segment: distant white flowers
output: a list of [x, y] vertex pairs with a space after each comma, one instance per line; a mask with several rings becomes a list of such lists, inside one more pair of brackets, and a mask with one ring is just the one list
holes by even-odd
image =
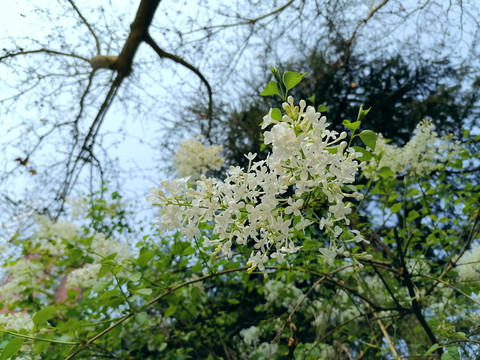
[[480, 245], [476, 244], [473, 244], [470, 250], [464, 253], [460, 260], [458, 261], [456, 269], [458, 273], [460, 280], [465, 281], [476, 281], [480, 280]]
[[2, 281], [4, 284], [0, 286], [0, 303], [8, 304], [16, 300], [19, 294], [27, 289], [38, 285], [41, 276], [43, 272], [43, 267], [41, 263], [35, 262], [30, 259], [22, 258], [17, 261], [6, 269], [7, 275]]
[[251, 327], [244, 329], [240, 331], [240, 336], [243, 337], [243, 341], [248, 345], [257, 345], [259, 341], [260, 331], [258, 327], [252, 326]]
[[[202, 176], [191, 186], [186, 178], [161, 182], [161, 189], [152, 188], [147, 200], [162, 208], [158, 224], [162, 231], [180, 230], [181, 234], [190, 238], [202, 235], [201, 226], [208, 223], [213, 225], [212, 234], [203, 238], [203, 247], [214, 246], [214, 254], [220, 253], [232, 257], [232, 244], [245, 245], [252, 249], [247, 263], [250, 272], [256, 269], [264, 272], [266, 262], [271, 258], [280, 263], [284, 262], [286, 254], [297, 252], [301, 247], [293, 233], [304, 231], [307, 226], [317, 223], [320, 230], [330, 235], [330, 246], [324, 254], [330, 264], [337, 254], [354, 257], [365, 257], [367, 253], [357, 254], [348, 254], [339, 242], [364, 241], [360, 234], [344, 230], [350, 224], [347, 216], [351, 211], [351, 204], [345, 199], [350, 197], [361, 198], [360, 194], [353, 190], [346, 190], [346, 185], [353, 183], [360, 165], [356, 158], [362, 155], [346, 145], [346, 132], [339, 133], [327, 129], [326, 118], [302, 100], [298, 106], [294, 105], [293, 98], [289, 97], [288, 102], [283, 104], [286, 115], [280, 116], [279, 111], [271, 110], [264, 118], [262, 129], [269, 128], [264, 134], [265, 144], [272, 146], [272, 152], [265, 160], [253, 162], [257, 154], [245, 155], [249, 161], [248, 170], [231, 166], [224, 181]], [[189, 147], [183, 144], [181, 154], [175, 160], [197, 158], [196, 147]]]
[[68, 275], [66, 283], [66, 287], [69, 288], [79, 287], [82, 288], [88, 288], [94, 285], [98, 280], [98, 274], [102, 266], [101, 264], [87, 264], [82, 267], [74, 270], [70, 273]]
[[86, 264], [82, 267], [74, 270], [67, 275], [66, 288], [71, 288], [75, 287], [86, 288], [93, 286], [99, 279], [99, 272], [102, 266], [101, 261], [107, 257], [111, 257], [116, 263], [128, 268], [129, 266], [129, 260], [132, 258], [133, 254], [128, 245], [120, 242], [114, 238], [108, 237], [100, 233], [94, 235], [88, 250], [95, 262], [94, 263]]
[[190, 180], [193, 181], [197, 180], [201, 175], [206, 173], [209, 170], [220, 170], [223, 165], [224, 161], [220, 154], [224, 147], [215, 145], [211, 146], [204, 146], [200, 140], [200, 138], [190, 138], [180, 143], [179, 147], [175, 154], [174, 163], [177, 174], [182, 177], [190, 176]]
[[426, 176], [435, 170], [441, 169], [451, 160], [457, 155], [459, 148], [458, 143], [452, 141], [448, 138], [438, 138], [438, 134], [435, 131], [435, 127], [430, 121], [424, 120], [417, 125], [415, 134], [407, 144], [403, 148], [388, 144], [380, 133], [377, 137], [374, 153], [381, 157], [379, 161], [374, 158], [365, 166], [363, 174], [368, 178], [378, 179], [378, 170], [384, 167], [388, 167], [395, 173], [405, 173], [411, 176]]
[[[108, 257], [117, 264], [124, 268], [129, 268], [131, 259], [134, 255], [130, 247], [126, 244], [100, 233], [87, 237], [80, 227], [70, 222], [54, 222], [44, 217], [35, 218], [38, 227], [30, 240], [32, 252], [5, 266], [5, 275], [0, 280], [0, 309], [16, 301], [24, 296], [23, 292], [32, 291], [37, 287], [46, 287], [45, 283], [53, 279], [57, 283], [64, 277], [63, 273], [64, 269], [63, 260], [67, 251], [67, 247], [74, 245], [81, 249], [90, 257], [92, 262], [68, 273], [66, 280], [67, 288], [79, 287], [87, 289], [99, 281], [99, 271], [102, 266], [101, 262], [104, 258]], [[40, 258], [46, 259], [44, 263], [36, 260]]]
[[24, 329], [30, 332], [33, 329], [34, 325], [31, 314], [17, 312], [16, 313], [12, 313], [0, 314], [0, 327], [18, 332]]

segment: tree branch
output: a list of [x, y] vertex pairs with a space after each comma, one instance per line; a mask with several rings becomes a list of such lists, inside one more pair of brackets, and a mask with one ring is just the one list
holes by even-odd
[[38, 49], [36, 50], [32, 50], [24, 51], [22, 50], [18, 52], [13, 53], [7, 52], [5, 56], [0, 56], [0, 61], [1, 61], [8, 58], [15, 57], [21, 55], [33, 54], [42, 53], [54, 55], [59, 55], [76, 58], [84, 61], [89, 62], [89, 59], [86, 58], [75, 54], [62, 52], [60, 51], [48, 49]]
[[240, 22], [229, 24], [215, 25], [207, 27], [204, 27], [197, 29], [184, 33], [184, 35], [185, 35], [205, 30], [209, 30], [217, 28], [227, 28], [237, 26], [248, 25], [255, 24], [255, 23], [268, 17], [276, 14], [279, 13], [284, 10], [293, 3], [294, 0], [289, 0], [289, 1], [280, 7], [275, 10], [271, 12], [258, 17], [257, 18], [249, 19]]
[[204, 84], [207, 89], [208, 96], [209, 102], [207, 113], [208, 125], [207, 133], [205, 135], [208, 140], [212, 124], [212, 103], [213, 105], [212, 96], [212, 91], [211, 87], [209, 83], [203, 75], [196, 67], [191, 64], [187, 62], [182, 58], [176, 55], [167, 52], [160, 48], [157, 43], [153, 40], [148, 33], [145, 36], [145, 42], [152, 47], [153, 50], [158, 54], [160, 58], [167, 58], [172, 60], [177, 63], [182, 65], [190, 70], [196, 74]]
[[367, 308], [371, 311], [373, 316], [379, 327], [383, 335], [387, 342], [389, 349], [392, 354], [394, 358], [394, 360], [399, 360], [400, 358], [397, 351], [396, 352], [395, 346], [386, 329], [381, 320], [375, 311], [372, 310], [370, 305], [368, 302], [364, 302]]
[[370, 12], [367, 17], [359, 21], [351, 36], [347, 41], [348, 44], [352, 44], [356, 37], [358, 31], [361, 26], [362, 25], [367, 23], [375, 14], [377, 12], [384, 6], [388, 3], [389, 0], [383, 0], [380, 4], [370, 11]]
[[133, 22], [130, 26], [131, 31], [128, 36], [124, 46], [117, 59], [112, 66], [112, 68], [120, 73], [125, 77], [131, 74], [133, 58], [141, 42], [145, 40], [145, 38], [148, 33], [148, 29], [152, 21], [155, 12], [161, 0], [141, 0], [136, 16]]
[[95, 158], [93, 154], [93, 145], [94, 147], [96, 137], [107, 112], [124, 78], [120, 72], [113, 82], [108, 93], [97, 114], [90, 127], [88, 132], [83, 141], [83, 143], [77, 155], [74, 158], [73, 153], [75, 150], [75, 146], [72, 148], [66, 168], [67, 168], [64, 182], [60, 191], [57, 197], [61, 202], [56, 218], [58, 218], [63, 211], [64, 204], [72, 186], [75, 182], [82, 167], [78, 168], [80, 161], [86, 162], [85, 159], [91, 158]]
[[90, 25], [87, 21], [85, 17], [83, 16], [78, 8], [73, 1], [74, 0], [67, 0], [72, 6], [84, 24], [85, 24], [89, 31], [92, 35], [95, 41], [96, 45], [97, 55], [100, 55], [101, 53], [101, 49], [99, 40], [97, 36]]

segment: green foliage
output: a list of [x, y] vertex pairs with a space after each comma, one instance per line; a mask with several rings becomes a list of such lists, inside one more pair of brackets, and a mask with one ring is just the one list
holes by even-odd
[[[397, 356], [447, 360], [475, 358], [478, 351], [478, 325], [479, 303], [474, 295], [480, 291], [477, 262], [463, 263], [461, 257], [470, 256], [478, 249], [480, 214], [480, 183], [472, 174], [454, 168], [475, 160], [476, 154], [462, 148], [459, 154], [461, 161], [435, 170], [425, 176], [398, 173], [388, 166], [377, 168], [377, 178], [360, 178], [360, 183], [341, 189], [348, 194], [359, 190], [364, 198], [350, 201], [349, 227], [362, 233], [369, 242], [346, 241], [342, 254], [329, 265], [318, 251], [330, 241], [316, 223], [291, 234], [303, 246], [299, 252], [288, 255], [285, 263], [279, 265], [270, 259], [266, 264], [268, 277], [256, 272], [248, 275], [246, 261], [252, 249], [236, 244], [232, 258], [208, 253], [201, 245], [201, 238], [191, 240], [169, 232], [137, 235], [134, 243], [128, 242], [135, 226], [130, 224], [119, 194], [113, 193], [110, 200], [90, 198], [84, 227], [40, 220], [35, 234], [14, 239], [19, 255], [5, 262], [7, 277], [0, 294], [0, 306], [12, 315], [31, 319], [22, 328], [12, 329], [0, 314], [0, 359], [28, 358], [34, 355], [42, 359], [89, 359], [104, 358], [127, 359], [341, 359], [346, 358], [391, 359]], [[365, 145], [354, 147], [361, 161], [379, 160], [382, 155], [375, 152], [377, 134], [365, 128], [369, 121], [368, 111], [360, 107], [355, 123], [345, 119], [342, 124]], [[305, 74], [281, 73], [272, 68], [276, 83], [264, 91], [286, 96]], [[329, 211], [326, 200], [314, 193], [300, 211], [309, 211], [319, 218], [323, 211]], [[65, 286], [76, 270], [95, 269], [93, 281], [84, 281], [83, 285]], [[365, 252], [372, 256], [363, 258], [354, 268], [348, 254]], [[200, 229], [202, 238], [216, 239], [209, 223]], [[466, 132], [463, 142], [475, 147], [480, 140]], [[11, 297], [4, 297], [8, 283], [16, 284]], [[281, 112], [276, 108], [271, 115], [274, 120], [281, 121]]]
[[284, 101], [286, 101], [288, 95], [288, 91], [297, 85], [306, 74], [307, 73], [286, 72], [282, 75], [277, 68], [271, 67], [271, 71], [276, 81], [270, 81], [263, 90], [260, 94], [261, 96], [278, 95]]
[[13, 358], [19, 353], [21, 348], [24, 343], [23, 339], [19, 337], [15, 337], [10, 340], [3, 348], [0, 357], [0, 359], [4, 360], [8, 359]]

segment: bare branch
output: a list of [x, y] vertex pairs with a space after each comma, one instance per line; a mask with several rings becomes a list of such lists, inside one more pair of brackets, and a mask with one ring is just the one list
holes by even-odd
[[94, 38], [96, 45], [97, 55], [100, 55], [101, 53], [101, 49], [99, 40], [96, 34], [93, 30], [93, 29], [86, 19], [81, 13], [77, 6], [76, 5], [73, 0], [67, 0], [72, 6], [82, 21], [86, 26]]
[[348, 44], [352, 44], [356, 37], [357, 33], [359, 29], [362, 25], [367, 23], [375, 14], [377, 12], [384, 6], [388, 3], [389, 0], [383, 0], [380, 4], [370, 11], [370, 12], [367, 17], [359, 21], [351, 36], [347, 41]]
[[393, 356], [395, 360], [400, 359], [400, 358], [396, 349], [393, 341], [390, 337], [385, 326], [384, 327], [383, 323], [375, 311], [372, 310], [370, 305], [368, 302], [364, 302], [367, 308], [371, 311], [373, 316], [379, 327], [382, 333], [382, 334], [386, 340], [388, 345], [388, 347]]
[[72, 53], [67, 53], [55, 50], [47, 49], [38, 49], [36, 50], [32, 50], [15, 52], [13, 53], [7, 52], [7, 54], [3, 56], [0, 56], [0, 61], [4, 60], [5, 59], [14, 57], [22, 55], [33, 54], [38, 54], [40, 53], [54, 55], [59, 55], [76, 58], [84, 61], [89, 62], [89, 59], [86, 58]]
[[96, 159], [93, 152], [93, 149], [98, 132], [104, 120], [106, 114], [111, 105], [124, 78], [124, 76], [119, 73], [113, 82], [107, 95], [101, 106], [86, 135], [77, 155], [73, 155], [76, 146], [73, 146], [70, 155], [66, 168], [66, 176], [61, 190], [57, 195], [58, 200], [61, 200], [61, 204], [56, 217], [58, 218], [63, 211], [63, 208], [66, 200], [66, 196], [70, 193], [72, 187], [76, 182], [83, 165], [79, 166], [80, 162], [86, 163], [90, 159]]
[[212, 91], [211, 87], [209, 83], [204, 76], [196, 67], [191, 64], [187, 62], [182, 58], [178, 56], [165, 51], [159, 47], [155, 41], [151, 37], [148, 33], [145, 36], [145, 42], [152, 47], [153, 50], [158, 54], [160, 58], [167, 58], [172, 60], [177, 63], [178, 63], [187, 68], [196, 74], [204, 84], [207, 89], [209, 99], [209, 103], [207, 113], [207, 117], [209, 122], [207, 132], [205, 135], [207, 139], [210, 137], [210, 132], [212, 125]]
[[289, 0], [289, 1], [280, 7], [275, 10], [271, 12], [258, 17], [257, 18], [249, 19], [240, 22], [228, 24], [222, 24], [205, 27], [204, 27], [187, 32], [183, 34], [186, 35], [201, 31], [214, 29], [219, 28], [223, 28], [223, 29], [231, 27], [247, 25], [251, 25], [256, 23], [266, 18], [281, 12], [284, 10], [294, 2], [294, 0]]

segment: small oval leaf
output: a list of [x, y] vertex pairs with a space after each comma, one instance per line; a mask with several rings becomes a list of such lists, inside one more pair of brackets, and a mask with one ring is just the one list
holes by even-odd
[[262, 96], [276, 95], [280, 95], [278, 89], [277, 85], [274, 81], [270, 81], [266, 86], [262, 92], [259, 94]]
[[292, 88], [298, 84], [307, 73], [290, 72], [286, 72], [283, 76], [283, 83], [285, 86], [287, 92]]
[[377, 136], [373, 131], [369, 130], [363, 130], [359, 135], [363, 143], [367, 146], [373, 150], [375, 147]]

